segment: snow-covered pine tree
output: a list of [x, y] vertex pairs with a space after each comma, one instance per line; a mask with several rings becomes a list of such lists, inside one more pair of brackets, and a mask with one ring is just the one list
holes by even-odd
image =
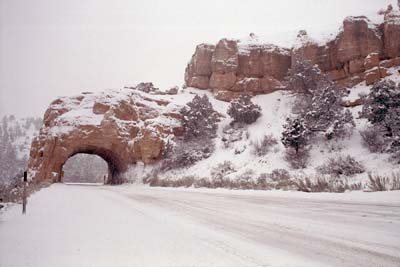
[[373, 124], [378, 124], [382, 123], [387, 124], [389, 133], [390, 131], [390, 121], [387, 123], [385, 123], [387, 114], [391, 109], [400, 107], [400, 88], [393, 81], [389, 80], [390, 81], [381, 81], [374, 84], [364, 102], [363, 109], [361, 115], [369, 120]]
[[238, 122], [239, 123], [251, 124], [255, 122], [261, 115], [261, 108], [259, 105], [255, 104], [251, 101], [251, 96], [247, 94], [241, 94], [238, 98], [232, 101], [228, 109], [227, 114], [233, 119], [232, 123]]
[[180, 110], [183, 118], [182, 123], [185, 130], [184, 139], [188, 140], [199, 137], [206, 137], [211, 138], [215, 136], [217, 128], [218, 116], [217, 112], [213, 108], [211, 103], [206, 95], [201, 96], [197, 95]]
[[304, 121], [304, 125], [310, 134], [322, 133], [327, 139], [331, 139], [335, 137], [343, 137], [355, 124], [351, 113], [341, 105], [341, 92], [330, 78], [319, 69], [317, 65], [312, 65], [310, 61], [304, 60], [296, 60], [292, 68], [289, 73], [288, 84], [288, 88], [296, 94], [296, 100], [293, 111], [296, 115]]
[[308, 131], [304, 124], [304, 121], [300, 118], [286, 118], [286, 124], [282, 127], [284, 127], [284, 131], [282, 132], [282, 136], [281, 140], [283, 145], [287, 148], [291, 148], [295, 150], [297, 155], [298, 151], [308, 145], [309, 135]]
[[370, 131], [374, 131], [380, 133], [381, 137], [384, 141], [381, 145], [385, 146], [379, 151], [384, 151], [391, 152], [396, 158], [400, 158], [400, 84], [396, 85], [393, 81], [389, 80], [390, 81], [381, 81], [376, 83], [371, 89], [364, 102], [363, 109], [360, 115], [368, 120], [371, 124]]

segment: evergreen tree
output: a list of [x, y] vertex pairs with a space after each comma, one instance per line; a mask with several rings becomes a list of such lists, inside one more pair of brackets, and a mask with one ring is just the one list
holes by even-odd
[[341, 105], [341, 92], [328, 76], [320, 71], [317, 65], [312, 65], [311, 62], [304, 60], [297, 60], [290, 71], [288, 81], [288, 87], [292, 92], [296, 94], [296, 100], [293, 111], [296, 115], [304, 121], [304, 125], [310, 134], [322, 133], [327, 139], [331, 139], [335, 137], [344, 137], [350, 128], [355, 126], [352, 114]]
[[378, 133], [383, 141], [381, 145], [385, 146], [378, 150], [392, 153], [396, 158], [400, 158], [400, 85], [396, 85], [394, 82], [389, 80], [390, 81], [382, 81], [375, 83], [367, 97], [365, 99], [363, 109], [360, 115], [368, 120], [371, 124], [370, 131]]
[[283, 144], [286, 148], [293, 148], [296, 152], [296, 154], [298, 154], [300, 149], [306, 147], [308, 143], [309, 135], [308, 131], [304, 124], [303, 120], [299, 118], [287, 118], [287, 122], [286, 123], [283, 127], [284, 127], [284, 131], [283, 131], [281, 140]]
[[258, 105], [254, 104], [251, 100], [251, 96], [247, 94], [241, 94], [238, 99], [233, 100], [228, 109], [227, 113], [233, 118], [233, 122], [236, 122], [250, 124], [255, 122], [261, 115], [261, 107]]
[[216, 137], [215, 136], [217, 128], [218, 117], [217, 113], [213, 108], [211, 103], [206, 95], [201, 96], [197, 95], [180, 110], [183, 118], [182, 123], [185, 130], [184, 139], [189, 140], [199, 137], [210, 138]]

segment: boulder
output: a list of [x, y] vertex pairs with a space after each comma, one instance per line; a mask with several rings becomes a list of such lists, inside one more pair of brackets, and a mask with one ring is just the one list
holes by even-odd
[[386, 73], [385, 71], [381, 71], [379, 67], [375, 67], [371, 69], [367, 71], [366, 71], [365, 75], [365, 79], [366, 85], [371, 85], [380, 80], [385, 73]]
[[365, 70], [367, 70], [371, 69], [375, 67], [378, 67], [380, 63], [379, 54], [377, 53], [370, 53], [364, 60], [364, 66]]

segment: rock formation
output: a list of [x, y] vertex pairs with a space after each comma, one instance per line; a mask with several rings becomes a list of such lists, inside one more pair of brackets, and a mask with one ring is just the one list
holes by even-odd
[[[216, 45], [202, 44], [197, 47], [195, 52], [185, 71], [185, 80], [186, 86], [202, 89], [209, 89], [213, 91], [217, 99], [229, 101], [236, 97], [241, 93], [245, 92], [253, 95], [267, 93], [284, 88], [284, 78], [292, 63], [299, 58], [310, 60], [331, 76], [340, 85], [350, 87], [364, 80], [370, 84], [386, 76], [387, 68], [400, 65], [400, 12], [389, 7], [384, 13], [384, 22], [380, 25], [375, 25], [366, 16], [348, 17], [343, 21], [343, 25], [338, 34], [324, 43], [319, 43], [310, 39], [305, 31], [300, 31], [295, 45], [290, 49], [284, 48], [269, 44], [260, 43], [252, 33], [248, 40], [236, 40], [222, 39]], [[368, 61], [373, 57], [373, 62]]]
[[166, 142], [170, 139], [182, 134], [179, 111], [177, 106], [171, 104], [160, 97], [143, 92], [145, 86], [152, 88], [152, 84], [142, 84], [136, 87], [107, 91], [100, 93], [84, 93], [71, 97], [61, 97], [51, 103], [44, 116], [44, 125], [41, 129], [39, 135], [32, 142], [29, 165], [29, 174], [36, 183], [47, 179], [53, 182], [62, 181], [62, 167], [68, 158], [79, 153], [95, 154], [103, 158], [108, 164], [110, 173], [108, 183], [122, 183], [122, 173], [126, 171], [129, 164], [133, 164], [141, 160], [146, 164], [159, 160], [164, 151]]

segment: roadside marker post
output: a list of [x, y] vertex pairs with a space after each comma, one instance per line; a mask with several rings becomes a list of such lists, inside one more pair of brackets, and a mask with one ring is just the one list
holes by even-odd
[[28, 183], [27, 176], [27, 171], [24, 171], [23, 184], [23, 197], [22, 195], [23, 199], [22, 208], [22, 213], [25, 214], [26, 214], [27, 198], [27, 181]]

